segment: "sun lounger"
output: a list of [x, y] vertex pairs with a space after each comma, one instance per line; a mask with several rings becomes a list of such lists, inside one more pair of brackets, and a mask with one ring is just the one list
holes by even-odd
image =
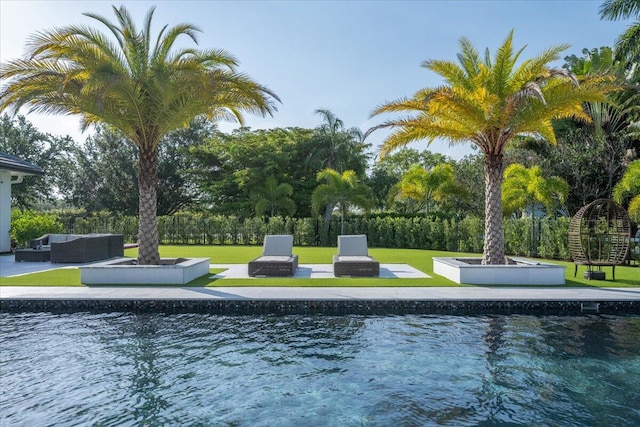
[[368, 255], [367, 235], [342, 235], [338, 237], [338, 254], [333, 257], [334, 276], [338, 277], [343, 276], [366, 277], [379, 276], [380, 265], [378, 261]]
[[263, 244], [263, 252], [261, 256], [249, 262], [248, 267], [248, 273], [250, 277], [261, 276], [293, 276], [298, 266], [298, 255], [292, 254], [293, 244], [293, 235], [266, 235]]

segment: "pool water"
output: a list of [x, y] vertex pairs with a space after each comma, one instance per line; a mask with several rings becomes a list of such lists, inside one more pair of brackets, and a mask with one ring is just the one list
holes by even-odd
[[567, 426], [640, 426], [640, 317], [589, 316], [571, 317], [501, 316], [438, 316], [416, 315], [379, 317], [281, 316], [220, 316], [205, 314], [22, 314], [0, 313], [0, 426], [414, 426], [419, 425], [482, 426], [532, 425]]

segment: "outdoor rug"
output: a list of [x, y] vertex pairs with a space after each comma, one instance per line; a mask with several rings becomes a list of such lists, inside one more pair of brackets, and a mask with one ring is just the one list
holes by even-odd
[[[390, 279], [397, 278], [430, 278], [430, 276], [418, 270], [407, 264], [381, 264], [379, 278], [386, 278]], [[332, 264], [300, 264], [295, 273], [294, 278], [308, 278], [312, 279], [325, 278], [335, 278]], [[211, 264], [210, 268], [225, 268], [226, 270], [211, 277], [221, 279], [227, 278], [244, 279], [252, 278], [248, 275], [248, 268], [247, 264]]]

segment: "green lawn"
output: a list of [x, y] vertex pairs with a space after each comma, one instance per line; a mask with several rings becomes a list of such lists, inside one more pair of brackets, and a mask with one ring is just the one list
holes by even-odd
[[[433, 286], [461, 286], [433, 273], [432, 257], [479, 255], [448, 252], [410, 249], [380, 249], [372, 248], [369, 253], [382, 263], [406, 263], [431, 276], [429, 279], [395, 279], [361, 278], [304, 279], [282, 278], [236, 279], [217, 280], [206, 276], [192, 281], [188, 286], [320, 286], [326, 287], [335, 286], [369, 286], [392, 287]], [[246, 263], [261, 254], [262, 246], [160, 246], [161, 257], [209, 257], [214, 264]], [[622, 287], [640, 287], [640, 267], [616, 267], [616, 281], [611, 280], [611, 268], [605, 268], [608, 281], [591, 281], [581, 278], [585, 267], [579, 267], [578, 277], [573, 278], [574, 264], [569, 262], [551, 261], [555, 263], [567, 266], [566, 275], [566, 286]], [[81, 286], [79, 269], [67, 268], [15, 277], [0, 277], [0, 286]], [[300, 264], [330, 264], [337, 248], [295, 247], [293, 252], [299, 254]], [[137, 257], [137, 249], [125, 250], [125, 256]], [[222, 270], [211, 270], [213, 274]]]

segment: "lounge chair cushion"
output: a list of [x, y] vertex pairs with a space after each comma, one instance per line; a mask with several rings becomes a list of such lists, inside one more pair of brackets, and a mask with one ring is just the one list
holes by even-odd
[[342, 257], [343, 256], [368, 256], [368, 250], [367, 239], [366, 235], [343, 235], [338, 237], [338, 255]]
[[254, 262], [286, 262], [290, 260], [292, 256], [262, 256], [260, 257], [255, 259]]
[[337, 259], [338, 262], [376, 262], [372, 257], [366, 256], [338, 256]]
[[48, 240], [48, 244], [51, 245], [51, 243], [60, 243], [72, 240], [78, 237], [77, 235], [65, 234], [50, 234]]
[[293, 235], [266, 235], [264, 239], [263, 248], [263, 257], [268, 256], [282, 256], [289, 257], [292, 255], [293, 239]]

